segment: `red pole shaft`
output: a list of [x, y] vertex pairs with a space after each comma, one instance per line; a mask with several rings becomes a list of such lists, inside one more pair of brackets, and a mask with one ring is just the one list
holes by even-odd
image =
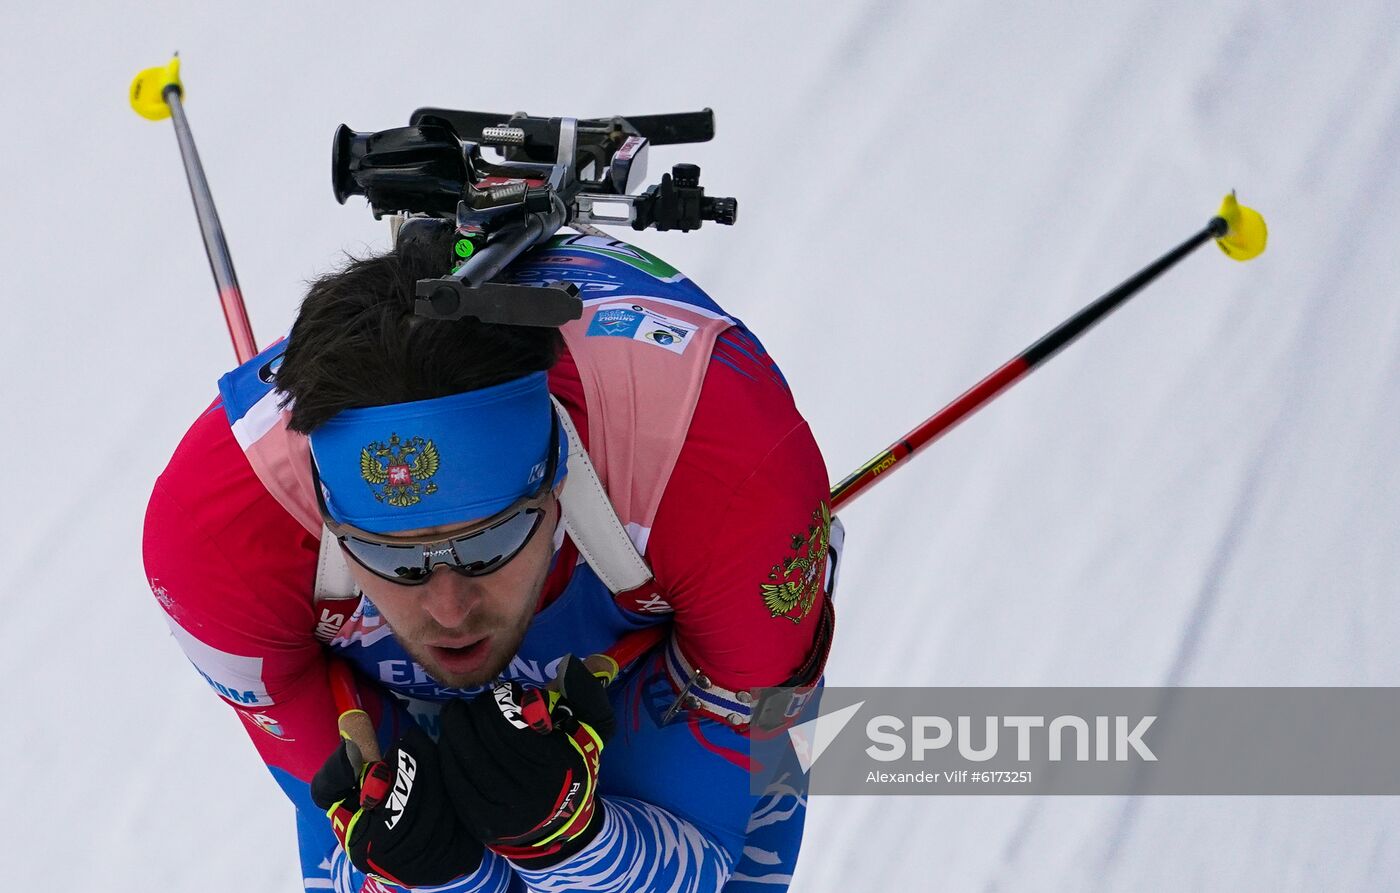
[[1199, 232], [1069, 318], [1024, 351], [988, 376], [833, 487], [831, 493], [833, 511], [848, 503], [883, 474], [922, 450], [993, 399], [1004, 390], [1077, 339], [1134, 295], [1201, 245], [1228, 232], [1228, 225], [1223, 218], [1215, 217]]
[[872, 484], [884, 473], [900, 462], [920, 452], [1029, 372], [1031, 368], [1023, 357], [1017, 356], [1002, 366], [904, 436], [832, 488], [831, 495], [833, 513]]
[[365, 762], [374, 762], [382, 759], [374, 727], [360, 700], [352, 671], [348, 663], [332, 655], [328, 662], [328, 675], [334, 707], [337, 715], [337, 726], [342, 736], [353, 742]]
[[220, 289], [220, 299], [237, 359], [240, 364], [246, 362], [258, 353], [258, 351], [244, 302], [238, 287], [234, 285], [231, 289]]

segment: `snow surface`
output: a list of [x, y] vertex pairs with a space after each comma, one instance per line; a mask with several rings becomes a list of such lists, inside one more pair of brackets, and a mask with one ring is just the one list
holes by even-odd
[[[745, 318], [781, 362], [837, 479], [1073, 311], [1202, 225], [1229, 188], [1267, 215], [1273, 239], [1263, 259], [1240, 266], [1209, 247], [852, 508], [830, 682], [875, 685], [1395, 685], [1400, 678], [1400, 623], [1393, 603], [1400, 574], [1400, 300], [1400, 9], [1394, 2], [770, 3], [541, 3], [493, 17], [487, 4], [124, 4], [3, 4], [4, 327], [0, 403], [10, 468], [0, 518], [0, 679], [7, 757], [0, 765], [0, 865], [12, 890], [299, 890], [291, 812], [236, 722], [179, 654], [145, 585], [139, 550], [142, 513], [152, 480], [232, 359], [169, 126], [137, 119], [123, 98], [132, 74], [181, 50], [191, 119], [260, 338], [272, 339], [290, 323], [305, 280], [334, 266], [341, 251], [383, 248], [388, 233], [357, 201], [343, 209], [331, 199], [327, 155], [334, 126], [397, 127], [418, 104], [585, 115], [716, 108], [720, 135], [713, 144], [655, 152], [653, 174], [680, 160], [700, 163], [711, 192], [741, 199], [737, 228], [636, 236]], [[1400, 884], [1400, 801], [1384, 798], [817, 798], [795, 890], [1373, 890]]]

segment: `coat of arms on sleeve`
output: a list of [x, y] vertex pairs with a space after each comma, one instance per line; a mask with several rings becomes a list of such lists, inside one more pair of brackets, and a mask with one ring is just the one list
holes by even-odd
[[773, 566], [769, 576], [770, 583], [760, 584], [764, 602], [773, 617], [783, 617], [797, 624], [807, 616], [825, 581], [831, 523], [831, 513], [824, 501], [812, 514], [812, 522], [805, 534], [794, 534], [791, 541], [792, 555], [781, 563]]
[[439, 454], [433, 442], [418, 436], [403, 441], [395, 432], [387, 442], [374, 442], [363, 448], [360, 459], [360, 468], [363, 479], [370, 485], [377, 500], [395, 507], [408, 507], [420, 502], [423, 496], [436, 492], [438, 486], [429, 480], [437, 473], [439, 466]]

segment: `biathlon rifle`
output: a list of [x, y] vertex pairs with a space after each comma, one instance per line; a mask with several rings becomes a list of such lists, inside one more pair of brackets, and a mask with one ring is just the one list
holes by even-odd
[[[375, 132], [357, 132], [342, 124], [335, 133], [332, 156], [334, 197], [343, 204], [350, 196], [365, 196], [376, 219], [390, 214], [396, 240], [412, 237], [416, 228], [436, 228], [451, 220], [458, 234], [455, 252], [463, 259], [447, 277], [418, 281], [414, 313], [420, 317], [448, 320], [471, 316], [485, 323], [557, 327], [582, 316], [582, 302], [575, 284], [560, 281], [529, 285], [491, 281], [513, 260], [567, 226], [598, 236], [597, 225], [689, 231], [709, 221], [732, 226], [737, 216], [737, 199], [706, 196], [695, 164], [677, 164], [655, 184], [642, 190], [650, 146], [707, 142], [715, 136], [712, 110], [672, 114], [584, 119], [425, 108], [413, 112], [408, 126]], [[483, 149], [496, 149], [501, 160], [485, 158]]]

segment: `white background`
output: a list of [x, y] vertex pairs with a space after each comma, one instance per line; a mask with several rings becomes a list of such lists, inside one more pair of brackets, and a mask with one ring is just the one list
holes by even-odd
[[[289, 326], [306, 280], [388, 240], [359, 199], [341, 208], [331, 197], [328, 148], [336, 124], [367, 131], [401, 125], [419, 104], [585, 116], [715, 108], [719, 135], [712, 144], [654, 152], [653, 176], [679, 161], [699, 162], [710, 193], [740, 198], [739, 226], [634, 238], [683, 269], [755, 330], [782, 364], [837, 479], [1075, 310], [1202, 226], [1230, 187], [1270, 221], [1269, 253], [1242, 266], [1208, 246], [1114, 317], [844, 513], [849, 532], [830, 682], [869, 685], [1396, 685], [1400, 386], [1400, 12], [1394, 3], [853, 3], [227, 4], [5, 4], [0, 14], [0, 192], [5, 202], [0, 408], [7, 470], [0, 498], [0, 711], [8, 751], [0, 766], [0, 867], [11, 890], [299, 890], [291, 812], [235, 720], [181, 657], [143, 580], [139, 529], [150, 484], [232, 360], [169, 124], [140, 120], [126, 104], [131, 75], [181, 51], [190, 117], [261, 341]], [[816, 798], [796, 891], [1387, 889], [1400, 877], [1400, 803], [1386, 798]]]

